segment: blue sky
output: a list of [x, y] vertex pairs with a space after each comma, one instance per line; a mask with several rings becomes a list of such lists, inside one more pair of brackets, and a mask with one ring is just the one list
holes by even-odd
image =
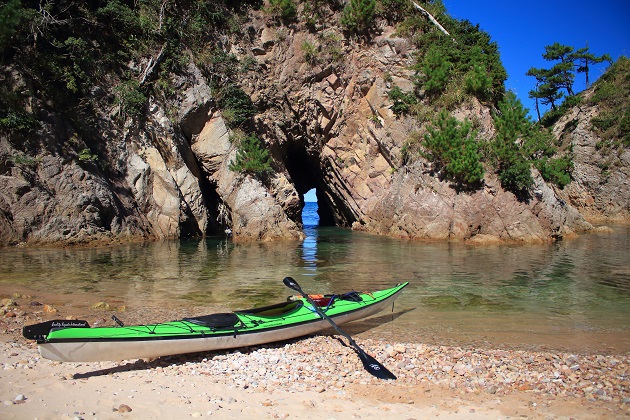
[[[591, 52], [598, 56], [607, 53], [615, 60], [622, 56], [630, 57], [630, 0], [602, 0], [597, 2], [578, 0], [574, 1], [534, 0], [525, 1], [453, 0], [442, 0], [450, 16], [459, 19], [466, 19], [488, 33], [499, 46], [502, 62], [508, 73], [507, 88], [513, 90], [533, 117], [535, 112], [534, 102], [528, 98], [528, 92], [535, 87], [535, 78], [524, 75], [531, 67], [550, 68], [553, 63], [542, 59], [546, 46], [558, 42], [578, 49], [588, 45]], [[601, 64], [592, 69], [589, 76], [591, 82], [602, 74], [608, 64]], [[584, 75], [579, 73], [576, 77], [575, 91], [582, 91], [584, 87]]]
[[305, 202], [317, 202], [316, 194], [315, 193], [315, 189], [312, 189], [304, 195]]

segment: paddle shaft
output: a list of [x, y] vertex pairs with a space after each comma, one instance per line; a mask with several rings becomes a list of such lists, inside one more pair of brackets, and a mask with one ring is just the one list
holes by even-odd
[[396, 379], [396, 376], [393, 374], [379, 362], [363, 350], [354, 340], [350, 335], [345, 332], [328, 316], [322, 311], [319, 307], [301, 288], [294, 279], [287, 277], [283, 280], [286, 286], [298, 292], [310, 303], [321, 318], [329, 322], [337, 332], [346, 337], [359, 356], [366, 370], [371, 374], [381, 379]]
[[363, 351], [349, 334], [344, 331], [327, 315], [321, 309], [311, 298], [298, 287], [297, 290], [313, 307], [316, 312], [324, 319], [328, 321], [335, 330], [346, 338], [350, 343], [356, 349], [362, 352]]

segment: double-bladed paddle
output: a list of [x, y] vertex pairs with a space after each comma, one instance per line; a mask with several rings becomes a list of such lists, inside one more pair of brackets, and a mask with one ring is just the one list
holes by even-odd
[[348, 339], [348, 340], [361, 360], [366, 371], [380, 379], [396, 379], [396, 376], [373, 357], [366, 353], [354, 340], [351, 336], [342, 330], [340, 328], [331, 318], [327, 316], [313, 300], [305, 293], [294, 279], [290, 277], [286, 277], [282, 280], [286, 286], [297, 292], [302, 296], [310, 303], [321, 318], [327, 320], [335, 330]]

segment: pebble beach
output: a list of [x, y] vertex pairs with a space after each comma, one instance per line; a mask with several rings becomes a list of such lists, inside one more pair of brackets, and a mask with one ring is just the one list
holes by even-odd
[[[12, 299], [4, 299], [0, 327], [0, 419], [52, 418], [180, 418], [185, 417], [230, 418], [305, 418], [346, 419], [387, 417], [404, 419], [439, 418], [562, 418], [571, 419], [630, 418], [630, 354], [600, 354], [434, 345], [421, 342], [387, 342], [355, 336], [357, 343], [398, 377], [396, 381], [383, 381], [369, 375], [346, 340], [331, 330], [315, 336], [257, 347], [165, 357], [153, 360], [131, 360], [118, 362], [74, 363], [55, 362], [40, 357], [35, 344], [21, 337], [21, 326], [49, 319], [81, 317], [95, 323], [106, 322], [107, 313], [102, 309], [40, 304], [32, 306], [34, 296], [15, 294]], [[130, 311], [124, 314], [131, 321], [149, 314]], [[161, 314], [175, 320], [179, 313]]]

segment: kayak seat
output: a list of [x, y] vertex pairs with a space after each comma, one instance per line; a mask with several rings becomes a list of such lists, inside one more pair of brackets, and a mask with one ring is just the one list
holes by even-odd
[[185, 318], [182, 320], [198, 325], [205, 326], [213, 328], [230, 328], [234, 326], [241, 321], [236, 314], [232, 313], [218, 313], [197, 317]]

